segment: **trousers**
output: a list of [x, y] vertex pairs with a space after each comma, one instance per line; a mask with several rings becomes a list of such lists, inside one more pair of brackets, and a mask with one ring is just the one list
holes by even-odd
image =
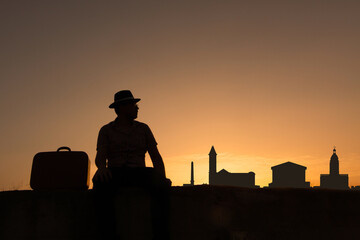
[[151, 202], [151, 215], [153, 238], [155, 240], [169, 240], [170, 238], [169, 228], [170, 212], [170, 186], [164, 177], [159, 174], [152, 168], [141, 167], [137, 168], [120, 167], [118, 168], [109, 168], [112, 174], [111, 180], [107, 183], [97, 182], [93, 182], [94, 196], [96, 213], [96, 217], [98, 221], [100, 239], [119, 239], [116, 235], [116, 217], [114, 201], [116, 195], [119, 194], [121, 188], [126, 187], [135, 187], [144, 189], [148, 193], [150, 194]]

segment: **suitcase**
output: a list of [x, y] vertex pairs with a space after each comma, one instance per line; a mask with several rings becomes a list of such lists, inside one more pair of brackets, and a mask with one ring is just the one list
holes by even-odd
[[[87, 153], [80, 151], [73, 151], [68, 147], [61, 147], [55, 152], [42, 152], [38, 153], [34, 156], [31, 173], [30, 185], [33, 190], [86, 190], [89, 186], [89, 169], [90, 163]], [[68, 150], [66, 151], [60, 151], [62, 150]]]

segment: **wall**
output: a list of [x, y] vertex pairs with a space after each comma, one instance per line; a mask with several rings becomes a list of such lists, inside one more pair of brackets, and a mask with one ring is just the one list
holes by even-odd
[[[360, 224], [360, 191], [344, 191], [313, 189], [252, 189], [203, 185], [191, 187], [173, 187], [171, 191], [171, 235], [173, 240], [188, 239], [204, 239], [208, 240], [229, 239], [358, 239]], [[0, 192], [0, 239], [99, 239], [94, 211], [93, 190], [80, 192], [45, 192], [23, 191]], [[117, 230], [122, 239], [151, 239], [150, 214], [149, 210], [150, 198], [144, 191], [137, 189], [122, 189], [116, 197]]]

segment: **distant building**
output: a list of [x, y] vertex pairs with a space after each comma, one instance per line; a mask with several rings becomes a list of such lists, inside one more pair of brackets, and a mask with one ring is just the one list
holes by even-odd
[[183, 184], [183, 186], [194, 186], [194, 169], [193, 162], [191, 162], [191, 177], [190, 184]]
[[244, 173], [231, 173], [223, 169], [220, 171], [218, 173], [216, 169], [217, 165], [217, 154], [213, 146], [212, 147], [209, 154], [209, 185], [223, 185], [234, 186], [245, 187], [254, 188], [259, 186], [255, 186], [255, 174], [254, 172]]
[[338, 157], [336, 153], [336, 149], [334, 147], [333, 151], [333, 155], [331, 156], [330, 163], [330, 173], [328, 174], [321, 174], [320, 177], [320, 188], [337, 189], [341, 189], [346, 190], [344, 189], [349, 189], [348, 182], [348, 174], [339, 174], [339, 161]]
[[271, 168], [273, 172], [272, 177], [273, 181], [269, 185], [270, 188], [284, 187], [285, 188], [309, 188], [310, 186], [310, 182], [306, 182], [305, 179], [305, 172], [307, 168], [304, 166], [299, 165], [291, 162], [287, 162], [282, 164], [274, 166]]

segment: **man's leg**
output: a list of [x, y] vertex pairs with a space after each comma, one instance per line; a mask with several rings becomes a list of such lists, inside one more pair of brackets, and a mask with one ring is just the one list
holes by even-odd
[[[117, 169], [112, 169], [113, 179], [113, 185], [112, 189], [116, 189], [119, 187], [140, 187], [145, 189], [151, 194], [151, 210], [152, 222], [153, 240], [169, 240], [170, 238], [169, 226], [170, 214], [170, 186], [166, 183], [165, 179], [155, 172], [153, 168], [119, 168]], [[111, 204], [105, 208], [107, 213], [111, 215], [106, 217], [112, 222], [106, 225], [109, 227], [113, 226], [114, 236], [116, 232], [115, 210], [113, 201], [116, 191], [109, 191], [111, 194], [109, 198], [111, 198]], [[100, 201], [104, 202], [104, 198]]]
[[116, 239], [116, 219], [114, 201], [115, 191], [111, 183], [109, 184], [94, 182], [94, 188], [93, 186], [96, 218], [99, 234], [99, 239], [112, 240]]

